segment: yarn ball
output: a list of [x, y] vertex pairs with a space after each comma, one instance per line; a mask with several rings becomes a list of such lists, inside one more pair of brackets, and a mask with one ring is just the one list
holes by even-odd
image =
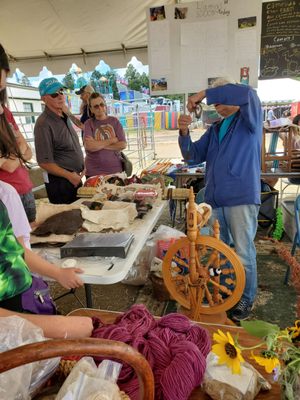
[[[209, 334], [205, 329], [190, 321], [186, 316], [173, 313], [156, 320], [144, 305], [133, 305], [128, 311], [118, 317], [114, 324], [104, 324], [95, 318], [93, 319], [94, 325], [92, 337], [122, 341], [135, 348], [146, 358], [153, 371], [155, 383], [155, 400], [187, 400], [194, 389], [201, 384], [206, 367], [206, 357], [211, 348], [211, 342]], [[133, 369], [128, 364], [123, 364], [118, 383], [120, 388], [129, 395], [132, 400], [139, 399], [139, 383]], [[99, 357], [94, 357], [96, 363], [103, 360]]]

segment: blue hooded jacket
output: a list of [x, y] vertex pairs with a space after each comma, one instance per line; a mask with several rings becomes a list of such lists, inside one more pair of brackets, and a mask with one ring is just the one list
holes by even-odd
[[240, 110], [236, 113], [223, 139], [219, 144], [219, 131], [221, 122], [215, 123], [209, 128], [199, 140], [192, 142], [189, 135], [179, 137], [179, 144], [184, 159], [198, 163], [206, 161], [205, 190], [205, 201], [214, 208], [261, 203], [260, 197], [261, 187], [260, 181], [261, 161], [261, 147], [263, 126], [262, 109], [260, 101], [254, 89], [247, 85], [235, 84], [229, 84], [213, 88], [206, 89], [207, 104], [218, 104], [239, 106]]

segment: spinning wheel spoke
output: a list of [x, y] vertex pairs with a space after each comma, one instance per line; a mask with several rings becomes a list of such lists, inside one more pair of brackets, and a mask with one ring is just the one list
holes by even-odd
[[196, 255], [195, 259], [196, 271], [199, 277], [195, 282], [191, 282], [189, 263], [190, 259], [189, 244], [188, 238], [182, 238], [176, 241], [169, 249], [164, 259], [163, 266], [163, 275], [166, 286], [174, 299], [184, 307], [190, 310], [194, 310], [194, 320], [198, 314], [211, 314], [216, 313], [230, 309], [240, 298], [245, 282], [245, 276], [243, 267], [238, 257], [229, 247], [219, 240], [212, 237], [206, 236], [197, 238], [196, 243]]

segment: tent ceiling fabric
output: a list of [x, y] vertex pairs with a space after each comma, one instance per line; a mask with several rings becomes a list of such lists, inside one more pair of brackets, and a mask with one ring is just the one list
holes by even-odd
[[55, 74], [66, 72], [74, 61], [83, 71], [92, 70], [98, 63], [101, 58], [112, 67], [117, 68], [125, 67], [133, 55], [147, 65], [147, 32], [146, 9], [152, 7], [176, 3], [176, 0], [155, 1], [151, 0], [88, 0], [84, 1], [76, 0], [3, 0], [0, 9], [1, 30], [0, 41], [11, 57], [11, 69], [18, 67], [26, 74], [38, 74], [44, 65]]

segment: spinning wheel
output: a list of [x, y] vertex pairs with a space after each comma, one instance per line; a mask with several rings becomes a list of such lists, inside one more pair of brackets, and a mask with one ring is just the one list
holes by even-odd
[[172, 296], [186, 311], [190, 318], [198, 321], [203, 319], [203, 314], [210, 315], [215, 314], [226, 315], [225, 311], [233, 307], [239, 300], [243, 292], [245, 284], [245, 274], [243, 265], [234, 251], [219, 239], [219, 225], [217, 220], [214, 224], [214, 237], [200, 235], [200, 229], [207, 221], [209, 217], [209, 211], [207, 207], [202, 215], [198, 212], [194, 200], [193, 190], [191, 187], [189, 195], [189, 202], [187, 212], [187, 237], [178, 239], [174, 244], [170, 246], [164, 258], [163, 265], [163, 277], [165, 285]]

